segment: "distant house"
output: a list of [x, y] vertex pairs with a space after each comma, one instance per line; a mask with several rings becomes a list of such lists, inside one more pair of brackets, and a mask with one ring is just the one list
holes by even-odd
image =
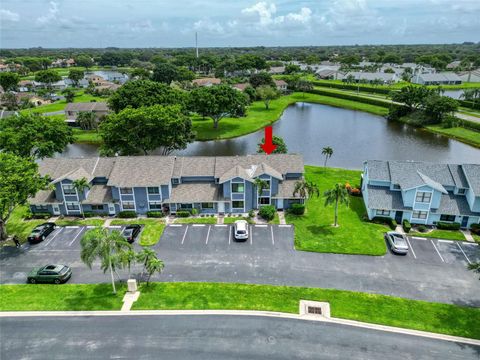
[[459, 67], [461, 62], [457, 60], [455, 61], [454, 61], [446, 65], [446, 69], [452, 70], [457, 68], [458, 67]]
[[105, 90], [114, 91], [118, 90], [121, 86], [122, 85], [106, 81], [103, 84], [95, 86], [95, 90], [100, 91]]
[[468, 71], [457, 72], [457, 74], [463, 82], [469, 83], [472, 82], [480, 82], [480, 67], [479, 69]]
[[[56, 90], [64, 90], [67, 86], [68, 85], [64, 82], [66, 81], [62, 79], [62, 80], [50, 84], [51, 89]], [[35, 89], [44, 88], [48, 87], [47, 86], [47, 84], [41, 82], [33, 81], [33, 85]]]
[[287, 90], [288, 84], [283, 80], [274, 80], [275, 85], [278, 91], [285, 92]]
[[26, 92], [31, 91], [31, 90], [34, 86], [33, 81], [29, 80], [21, 80], [18, 84], [18, 91], [21, 92]]
[[85, 78], [90, 84], [90, 82], [93, 83], [94, 86], [98, 86], [103, 84], [106, 80], [102, 77], [98, 75], [92, 74], [88, 74], [90, 75], [85, 76]]
[[285, 66], [278, 66], [274, 67], [271, 67], [269, 71], [267, 72], [273, 75], [277, 75], [282, 74], [285, 72]]
[[201, 79], [196, 79], [192, 81], [192, 84], [201, 87], [207, 87], [221, 84], [221, 79], [217, 78], [199, 78]]
[[442, 72], [444, 73], [422, 74], [418, 74], [412, 78], [412, 83], [424, 85], [456, 85], [462, 83], [462, 79], [456, 74], [452, 72]]
[[249, 86], [251, 85], [248, 83], [237, 83], [232, 86], [233, 88], [239, 90], [239, 91], [243, 91]]
[[316, 72], [316, 76], [320, 79], [331, 80], [340, 80], [344, 78], [345, 74], [337, 70], [329, 69], [323, 69]]
[[380, 80], [383, 84], [387, 84], [394, 83], [399, 81], [398, 75], [394, 73], [374, 72], [375, 73], [369, 72], [350, 72], [345, 75], [344, 81], [353, 76], [353, 82], [364, 82], [371, 83]]
[[109, 112], [109, 108], [105, 102], [80, 102], [76, 103], [68, 103], [65, 109], [65, 114], [69, 122], [76, 121], [77, 117], [80, 112], [92, 112], [96, 115], [97, 121], [103, 116], [107, 115]]

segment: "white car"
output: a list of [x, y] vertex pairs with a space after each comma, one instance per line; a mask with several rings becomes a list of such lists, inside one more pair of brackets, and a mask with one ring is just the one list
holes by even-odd
[[392, 231], [390, 231], [386, 233], [386, 237], [392, 251], [393, 252], [397, 254], [407, 254], [409, 249], [408, 243], [406, 238], [403, 234]]
[[234, 236], [235, 240], [242, 241], [246, 241], [248, 238], [248, 222], [244, 220], [236, 220], [234, 224]]

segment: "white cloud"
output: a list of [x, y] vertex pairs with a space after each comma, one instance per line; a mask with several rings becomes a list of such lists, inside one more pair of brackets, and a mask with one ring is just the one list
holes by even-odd
[[54, 1], [50, 1], [50, 7], [46, 15], [41, 16], [37, 18], [36, 22], [40, 25], [47, 25], [51, 23], [56, 20], [57, 20], [57, 16], [59, 12], [58, 5], [58, 3]]
[[312, 17], [312, 12], [310, 8], [306, 7], [302, 7], [297, 13], [293, 12], [288, 13], [285, 15], [277, 15], [277, 8], [275, 4], [261, 1], [250, 7], [244, 8], [241, 12], [244, 17], [242, 20], [246, 22], [251, 22], [254, 26], [266, 29], [270, 28], [270, 30], [278, 30], [285, 26], [293, 26], [308, 25]]
[[276, 8], [275, 4], [269, 4], [265, 2], [259, 2], [254, 5], [250, 7], [242, 9], [241, 13], [248, 16], [258, 16], [260, 25], [262, 26], [266, 26], [270, 24], [274, 21], [273, 17], [276, 12]]
[[128, 27], [132, 32], [136, 32], [143, 33], [156, 31], [152, 24], [150, 20], [144, 20], [142, 21], [135, 22], [131, 23], [128, 23]]
[[212, 34], [223, 34], [224, 32], [224, 27], [218, 22], [213, 21], [209, 19], [203, 19], [194, 23], [193, 28], [194, 30], [206, 32]]
[[0, 9], [0, 19], [1, 21], [5, 21], [18, 22], [20, 18], [19, 14], [5, 9]]

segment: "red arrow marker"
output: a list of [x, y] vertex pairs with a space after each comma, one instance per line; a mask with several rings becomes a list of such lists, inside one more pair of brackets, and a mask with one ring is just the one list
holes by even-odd
[[265, 127], [265, 140], [264, 144], [261, 144], [262, 149], [264, 150], [266, 154], [270, 154], [275, 150], [277, 146], [273, 144], [272, 139], [272, 126], [269, 126]]

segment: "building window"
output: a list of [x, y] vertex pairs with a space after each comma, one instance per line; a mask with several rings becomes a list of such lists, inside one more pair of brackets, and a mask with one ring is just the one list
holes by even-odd
[[46, 205], [37, 205], [34, 207], [38, 210], [48, 210], [48, 206]]
[[214, 209], [214, 203], [210, 202], [206, 202], [208, 203], [201, 203], [202, 210], [203, 209]]
[[148, 194], [160, 194], [160, 190], [159, 187], [148, 187]]
[[91, 209], [94, 210], [104, 210], [104, 205], [91, 205]]
[[399, 184], [394, 184], [393, 187], [394, 190], [400, 190], [401, 189]]
[[77, 195], [77, 194], [76, 190], [74, 186], [70, 184], [63, 184], [62, 186], [64, 195]]
[[427, 218], [427, 216], [428, 212], [424, 211], [413, 211], [412, 218], [415, 219], [419, 219], [423, 220]]
[[232, 193], [244, 193], [244, 183], [232, 183], [231, 188], [232, 186]]
[[192, 209], [193, 207], [193, 205], [191, 204], [178, 204], [180, 205], [179, 208], [182, 209]]
[[440, 217], [440, 221], [453, 222], [455, 221], [456, 216], [454, 215], [450, 215], [442, 214]]
[[466, 189], [464, 188], [459, 188], [458, 190], [458, 194], [462, 195], [466, 193]]
[[432, 194], [431, 192], [417, 192], [416, 197], [416, 202], [425, 203], [430, 203], [431, 198]]
[[122, 201], [122, 206], [123, 210], [133, 210], [135, 209], [135, 205], [133, 201], [124, 201], [123, 203]]
[[390, 211], [388, 210], [376, 210], [376, 215], [383, 216], [390, 216]]
[[179, 178], [172, 178], [172, 184], [179, 184], [180, 182]]
[[152, 210], [162, 210], [162, 206], [161, 202], [155, 201], [151, 201], [153, 202], [149, 202], [149, 209]]
[[72, 211], [79, 211], [80, 209], [79, 204], [75, 202], [66, 202], [66, 206], [67, 210]]
[[133, 188], [129, 187], [123, 187], [125, 188], [120, 188], [120, 194], [124, 195], [133, 194]]
[[268, 197], [260, 197], [259, 200], [259, 204], [262, 205], [270, 205], [270, 198]]
[[244, 209], [244, 201], [232, 201], [232, 208], [235, 209]]

